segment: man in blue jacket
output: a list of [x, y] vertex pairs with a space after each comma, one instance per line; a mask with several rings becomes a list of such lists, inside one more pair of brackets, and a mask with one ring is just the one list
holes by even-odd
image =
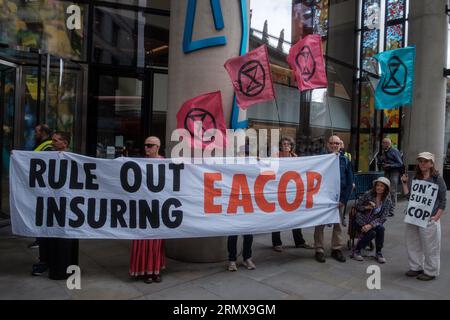
[[[338, 136], [334, 135], [329, 138], [327, 146], [329, 153], [334, 153], [339, 156], [340, 170], [340, 191], [339, 208], [341, 219], [342, 217], [343, 211], [352, 191], [353, 183], [353, 173], [349, 159], [339, 152], [340, 150], [341, 140]], [[343, 245], [343, 241], [341, 223], [333, 224], [332, 245], [332, 251], [331, 256], [339, 262], [345, 262], [346, 260], [342, 253], [341, 249]], [[315, 252], [315, 259], [319, 262], [323, 263], [326, 261], [324, 253], [324, 229], [325, 225], [320, 225], [315, 227], [314, 237], [316, 254]]]
[[[390, 190], [392, 203], [394, 208], [395, 208], [397, 201], [397, 192], [400, 175], [403, 174], [404, 166], [401, 153], [397, 149], [392, 147], [392, 141], [388, 138], [384, 138], [382, 141], [382, 152], [377, 155], [378, 167], [383, 169], [386, 177], [390, 180], [390, 184], [391, 186]], [[391, 217], [394, 214], [390, 214]]]

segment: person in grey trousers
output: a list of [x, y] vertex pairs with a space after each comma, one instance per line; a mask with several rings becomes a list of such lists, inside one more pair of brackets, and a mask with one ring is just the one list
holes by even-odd
[[[384, 138], [382, 141], [382, 151], [377, 156], [377, 160], [378, 166], [384, 170], [385, 177], [390, 180], [390, 192], [392, 202], [394, 209], [397, 203], [397, 191], [398, 187], [399, 179], [404, 170], [404, 166], [401, 153], [396, 148], [392, 147], [392, 141], [388, 138]], [[388, 215], [393, 217], [393, 212]]]

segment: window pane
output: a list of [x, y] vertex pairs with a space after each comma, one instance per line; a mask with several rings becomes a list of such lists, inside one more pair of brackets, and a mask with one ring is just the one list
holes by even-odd
[[136, 65], [136, 39], [137, 35], [136, 24], [137, 13], [132, 11], [97, 7], [94, 11], [93, 53], [93, 60], [99, 63], [119, 65]]
[[387, 21], [391, 21], [397, 19], [403, 18], [404, 17], [405, 7], [405, 0], [387, 0], [387, 8], [386, 6], [387, 14]]
[[131, 66], [145, 67], [147, 65], [152, 65], [167, 66], [168, 62], [169, 40], [169, 17], [150, 14], [146, 14], [139, 12], [98, 7], [94, 10], [94, 17], [93, 58], [97, 63]]
[[97, 131], [97, 157], [101, 157], [112, 158], [123, 155], [125, 149], [128, 156], [140, 156], [140, 142], [142, 88], [142, 81], [134, 78], [110, 76], [99, 76], [99, 83], [98, 108]]
[[384, 50], [390, 50], [397, 49], [403, 47], [403, 25], [400, 24], [392, 26], [388, 26], [386, 29], [386, 49]]
[[[34, 129], [36, 125], [37, 118], [38, 84], [38, 67], [27, 67], [23, 69], [23, 74], [25, 86], [25, 94], [23, 103], [23, 107], [24, 117], [22, 120], [22, 126], [23, 130], [22, 134], [23, 140], [23, 144], [18, 148], [26, 150], [33, 150], [34, 144], [35, 143], [34, 136]], [[41, 97], [45, 96], [43, 90], [41, 90]]]
[[373, 147], [373, 140], [370, 134], [360, 134], [359, 137], [359, 156], [358, 171], [366, 172], [369, 171], [369, 168], [372, 160], [374, 156]]
[[39, 49], [43, 50], [57, 56], [79, 60], [85, 60], [85, 22], [87, 22], [87, 6], [83, 4], [52, 0], [37, 1], [5, 0], [0, 2], [0, 42], [8, 44], [11, 47], [20, 46]]
[[162, 145], [160, 149], [160, 154], [164, 155], [165, 134], [167, 110], [168, 106], [167, 102], [168, 80], [168, 74], [158, 73], [153, 73], [153, 84], [152, 115], [152, 121], [151, 134], [157, 134], [161, 141]]
[[380, 15], [380, 0], [366, 0], [365, 2], [364, 0], [363, 17], [363, 26], [370, 29], [378, 29], [379, 27]]
[[172, 0], [100, 0], [103, 2], [117, 3], [119, 4], [130, 5], [149, 8], [165, 10], [170, 10], [170, 1]]
[[11, 150], [13, 150], [14, 132], [14, 121], [15, 99], [15, 85], [16, 73], [14, 68], [6, 68], [2, 70], [0, 68], [0, 91], [0, 101], [3, 105], [0, 105], [1, 111], [0, 117], [3, 121], [2, 133], [1, 136], [2, 140], [1, 161], [1, 170], [0, 174], [1, 182], [0, 190], [1, 196], [1, 211], [5, 213], [9, 213], [9, 176], [10, 154]]
[[70, 147], [73, 151], [73, 147], [76, 143], [75, 121], [77, 106], [81, 105], [82, 96], [78, 94], [82, 85], [83, 73], [80, 66], [63, 60], [52, 58], [49, 70], [48, 85], [47, 119], [47, 123], [52, 130], [68, 132], [72, 138]]
[[370, 83], [364, 82], [363, 81], [361, 91], [361, 101], [360, 124], [360, 128], [372, 128], [374, 123], [375, 110], [374, 109], [374, 100], [372, 88]]
[[[150, 14], [146, 14], [143, 16], [139, 14], [140, 17], [139, 22], [144, 25], [144, 35], [140, 34], [138, 41], [138, 48], [142, 47], [140, 43], [144, 43], [146, 55], [146, 61], [147, 65], [168, 66], [169, 40], [170, 17], [165, 16], [156, 15]], [[143, 67], [142, 63], [138, 60], [138, 66]], [[142, 52], [139, 48], [138, 52]]]
[[379, 30], [372, 30], [363, 32], [363, 49], [362, 51], [363, 65], [362, 67], [364, 71], [367, 71], [372, 73], [376, 73], [376, 61], [372, 57], [378, 53], [378, 42]]
[[384, 124], [384, 128], [399, 128], [399, 118], [400, 114], [399, 109], [394, 109], [390, 110], [385, 110], [383, 111], [384, 117], [384, 121], [383, 119]]
[[328, 28], [328, 0], [323, 0], [316, 4], [316, 5], [314, 9], [314, 33], [317, 34], [322, 35], [320, 36], [325, 37], [327, 36]]

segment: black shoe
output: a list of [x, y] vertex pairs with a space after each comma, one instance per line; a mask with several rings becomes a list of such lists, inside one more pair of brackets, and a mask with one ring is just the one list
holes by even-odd
[[389, 213], [388, 216], [389, 217], [393, 217], [395, 215], [393, 213]]
[[315, 255], [316, 262], [317, 261], [321, 263], [325, 263], [326, 261], [325, 257], [323, 252], [316, 252]]
[[346, 260], [346, 259], [343, 255], [341, 251], [342, 250], [332, 250], [331, 256], [336, 260], [340, 262], [345, 262]]
[[39, 263], [34, 264], [32, 267], [32, 273], [30, 273], [34, 276], [40, 276], [48, 270], [48, 267], [46, 263], [39, 262]]
[[409, 277], [416, 277], [424, 273], [423, 272], [422, 270], [417, 271], [411, 270], [408, 271], [404, 274]]
[[427, 281], [432, 280], [436, 278], [435, 276], [428, 275], [424, 273], [423, 273], [419, 275], [418, 275], [416, 279], [424, 281]]
[[28, 248], [31, 249], [39, 248], [39, 244], [38, 240], [35, 240], [34, 242], [28, 245]]

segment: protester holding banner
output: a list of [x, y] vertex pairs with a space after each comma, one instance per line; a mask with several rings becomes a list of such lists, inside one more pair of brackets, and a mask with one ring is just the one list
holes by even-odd
[[[395, 209], [397, 201], [397, 193], [399, 178], [403, 171], [404, 167], [401, 152], [392, 146], [392, 141], [388, 138], [384, 138], [382, 141], [382, 149], [381, 153], [377, 154], [377, 158], [378, 166], [384, 170], [385, 176], [390, 180], [391, 186], [390, 190], [392, 202]], [[394, 215], [392, 212], [390, 216]]]
[[[53, 238], [48, 238], [48, 255], [49, 277], [50, 279], [57, 280], [67, 279], [68, 275], [67, 268], [72, 265], [78, 265], [78, 255], [79, 243], [77, 239]], [[52, 136], [52, 144], [55, 151], [68, 151], [70, 143], [70, 134], [66, 132], [55, 132]]]
[[[160, 274], [161, 270], [165, 268], [165, 259], [164, 248], [162, 239], [153, 239], [151, 240], [133, 240], [131, 246], [130, 267], [129, 272], [131, 277], [139, 278], [144, 277], [144, 283], [160, 282], [163, 281]], [[160, 139], [154, 136], [150, 136], [145, 141], [144, 145], [146, 158], [164, 158], [159, 155], [159, 149], [161, 145]]]
[[[327, 145], [329, 153], [334, 153], [339, 156], [340, 176], [340, 190], [339, 207], [341, 218], [342, 220], [342, 213], [349, 198], [350, 197], [353, 185], [353, 173], [350, 162], [340, 151], [341, 140], [338, 136], [334, 135], [330, 137]], [[343, 243], [341, 223], [335, 223], [333, 227], [332, 242], [332, 252], [331, 254], [333, 258], [340, 262], [345, 262], [346, 260], [341, 250]], [[324, 229], [325, 225], [320, 225], [315, 227], [314, 237], [316, 254], [315, 252], [315, 258], [318, 262], [323, 263], [326, 261], [324, 254]]]
[[417, 163], [413, 179], [411, 181], [405, 173], [401, 178], [404, 193], [408, 196], [409, 201], [407, 211], [405, 216], [406, 228], [406, 246], [408, 255], [409, 269], [405, 274], [410, 277], [417, 277], [417, 279], [425, 281], [432, 280], [439, 275], [440, 267], [441, 230], [440, 219], [446, 207], [446, 194], [447, 188], [445, 182], [436, 170], [435, 165], [435, 155], [429, 152], [423, 152], [418, 154], [417, 159]]
[[[282, 137], [280, 144], [280, 150], [278, 156], [281, 157], [297, 157], [294, 151], [295, 149], [295, 145], [294, 140], [290, 137]], [[303, 237], [302, 230], [299, 228], [292, 230], [295, 246], [298, 248], [312, 249], [313, 247], [305, 241]], [[272, 241], [273, 249], [277, 252], [282, 252], [283, 250], [281, 236], [279, 231], [272, 233]]]
[[[28, 245], [28, 248], [39, 248], [39, 262], [32, 266], [32, 275], [39, 276], [43, 274], [48, 268], [48, 251], [47, 238], [36, 238], [35, 241]], [[52, 151], [53, 149], [51, 135], [51, 130], [47, 124], [40, 124], [35, 127], [35, 142], [34, 151], [38, 152], [45, 151]]]
[[375, 239], [376, 254], [375, 258], [380, 263], [385, 263], [386, 261], [381, 251], [384, 243], [384, 233], [385, 229], [383, 225], [386, 220], [386, 217], [394, 210], [390, 196], [390, 180], [384, 177], [381, 177], [373, 182], [373, 188], [364, 193], [358, 200], [356, 204], [357, 211], [354, 222], [357, 229], [360, 233], [359, 239], [357, 244], [351, 255], [352, 258], [358, 261], [363, 261], [364, 259], [361, 254], [361, 250], [367, 247], [372, 240]]

